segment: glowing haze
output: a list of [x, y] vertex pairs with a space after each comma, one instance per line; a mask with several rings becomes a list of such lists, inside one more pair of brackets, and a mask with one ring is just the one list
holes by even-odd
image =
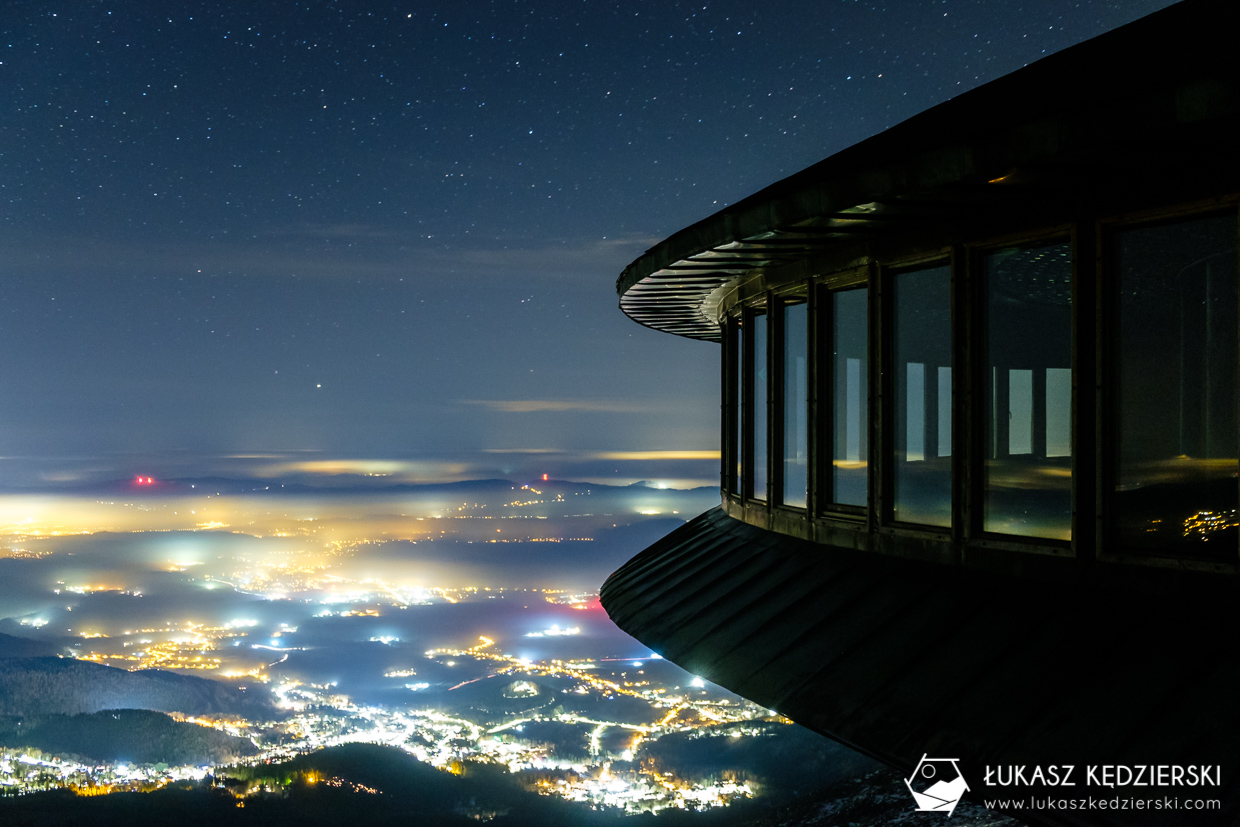
[[[591, 600], [586, 595], [632, 552], [711, 504], [716, 496], [712, 488], [689, 492], [646, 486], [619, 488], [554, 482], [520, 485], [499, 482], [323, 493], [260, 489], [223, 493], [203, 483], [171, 483], [142, 476], [109, 496], [33, 495], [0, 497], [0, 615], [0, 631], [44, 640], [71, 654], [116, 666], [190, 670], [235, 680], [268, 679], [266, 666], [277, 659], [296, 668], [306, 658], [335, 653], [348, 661], [350, 644], [376, 641], [386, 646], [426, 636], [425, 615], [411, 608], [479, 602], [480, 596], [518, 596], [506, 604], [520, 615], [532, 602], [541, 614], [485, 621], [489, 609], [473, 609], [459, 618], [456, 633], [435, 625], [436, 642], [466, 642], [481, 626], [496, 639], [513, 639], [551, 627], [573, 628], [562, 613]], [[633, 647], [600, 613], [591, 629]], [[331, 618], [349, 618], [345, 626], [333, 626]]]

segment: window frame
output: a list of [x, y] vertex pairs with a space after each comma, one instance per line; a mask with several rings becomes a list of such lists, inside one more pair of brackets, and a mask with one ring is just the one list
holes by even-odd
[[[809, 394], [814, 403], [811, 407], [810, 486], [813, 496], [810, 502], [812, 512], [818, 517], [854, 525], [866, 521], [874, 507], [876, 479], [875, 466], [875, 398], [874, 316], [876, 305], [871, 267], [861, 267], [809, 281], [811, 301], [811, 369]], [[834, 399], [834, 328], [831, 297], [840, 292], [866, 291], [866, 384], [865, 395], [867, 403], [866, 440], [867, 491], [866, 504], [859, 506], [834, 502], [833, 470], [835, 422]]]
[[[927, 538], [961, 540], [959, 460], [961, 455], [961, 427], [959, 405], [961, 398], [961, 372], [956, 366], [960, 356], [959, 271], [956, 249], [919, 257], [878, 264], [879, 306], [878, 354], [871, 353], [871, 358], [879, 362], [880, 381], [878, 426], [871, 431], [871, 451], [877, 441], [879, 486], [876, 509], [879, 530], [885, 533]], [[947, 527], [895, 519], [895, 446], [899, 444], [896, 433], [898, 414], [896, 410], [895, 333], [895, 280], [901, 275], [945, 266], [949, 269], [950, 335], [949, 349], [952, 355], [952, 423], [951, 519]]]
[[[770, 465], [768, 473], [769, 504], [773, 510], [784, 510], [797, 515], [808, 516], [812, 502], [814, 454], [813, 445], [813, 408], [810, 401], [813, 395], [813, 309], [809, 296], [811, 289], [809, 281], [803, 281], [773, 293], [767, 297], [769, 374], [768, 391], [768, 458]], [[785, 465], [784, 461], [786, 401], [786, 363], [785, 340], [787, 307], [804, 304], [807, 309], [806, 359], [807, 363], [806, 397], [801, 403], [805, 405], [807, 420], [807, 478], [806, 505], [800, 506], [785, 502]]]
[[[1095, 352], [1099, 380], [1096, 384], [1096, 441], [1094, 463], [1096, 512], [1099, 516], [1094, 536], [1096, 560], [1104, 563], [1153, 566], [1232, 573], [1240, 573], [1240, 535], [1229, 559], [1222, 555], [1217, 558], [1155, 553], [1123, 547], [1119, 536], [1117, 494], [1119, 459], [1119, 383], [1121, 350], [1119, 346], [1120, 320], [1117, 242], [1119, 234], [1131, 230], [1171, 225], [1231, 214], [1236, 231], [1237, 279], [1240, 283], [1240, 194], [1228, 197], [1178, 204], [1102, 217], [1096, 221], [1095, 288], [1094, 300], [1098, 309]], [[1240, 448], [1240, 386], [1238, 382], [1237, 395], [1237, 444]], [[1240, 339], [1237, 335], [1237, 364], [1240, 365]], [[1240, 515], [1240, 493], [1238, 489], [1235, 507]]]
[[[1085, 318], [1093, 304], [1083, 306], [1082, 285], [1089, 283], [1083, 276], [1092, 268], [1092, 261], [1082, 262], [1082, 234], [1080, 224], [1063, 224], [1043, 227], [1020, 233], [992, 237], [962, 246], [962, 259], [965, 269], [963, 289], [966, 306], [963, 390], [965, 401], [962, 405], [965, 471], [960, 483], [962, 503], [963, 528], [967, 542], [974, 547], [1061, 555], [1074, 553], [1083, 535], [1092, 529], [1081, 517], [1079, 477], [1082, 471], [1082, 449], [1090, 444], [1081, 435], [1093, 424], [1082, 419], [1081, 389], [1089, 386], [1082, 381], [1082, 370], [1092, 371], [1092, 357], [1088, 345], [1083, 350], [1083, 329], [1089, 329]], [[1070, 464], [1072, 477], [1070, 499], [1070, 540], [985, 531], [986, 394], [987, 332], [987, 288], [982, 262], [984, 256], [995, 251], [1016, 247], [1038, 247], [1064, 242], [1070, 245], [1072, 304], [1071, 315], [1071, 342], [1072, 398], [1069, 430], [1072, 448]]]

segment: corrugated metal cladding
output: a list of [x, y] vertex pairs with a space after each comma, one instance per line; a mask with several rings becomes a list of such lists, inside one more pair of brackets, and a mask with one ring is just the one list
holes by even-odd
[[1222, 798], [1225, 811], [1164, 813], [1050, 812], [1017, 814], [1033, 824], [1240, 824], [1240, 745], [1225, 736], [1240, 730], [1240, 619], [1235, 601], [1123, 593], [1054, 584], [813, 544], [766, 532], [729, 517], [718, 508], [703, 514], [638, 555], [606, 581], [601, 602], [618, 626], [680, 666], [909, 773], [924, 754], [960, 758], [966, 768], [1018, 764], [1222, 764], [1224, 788], [1202, 788], [1203, 798]]

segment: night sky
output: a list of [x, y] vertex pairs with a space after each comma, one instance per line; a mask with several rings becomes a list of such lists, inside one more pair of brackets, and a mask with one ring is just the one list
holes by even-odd
[[856, 2], [405, 2], [7, 2], [0, 20], [0, 489], [131, 476], [386, 473], [397, 479], [552, 476], [603, 481], [717, 479], [717, 348], [642, 329], [618, 312], [614, 281], [622, 267], [661, 237], [953, 95], [1169, 4], [1163, 0]]

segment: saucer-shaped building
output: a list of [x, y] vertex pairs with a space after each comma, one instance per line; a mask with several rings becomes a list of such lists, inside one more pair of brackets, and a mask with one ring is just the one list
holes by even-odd
[[721, 506], [684, 525], [610, 576], [602, 603], [618, 625], [676, 664], [909, 773], [925, 755], [958, 758], [965, 774], [995, 765], [1221, 765], [1223, 785], [1194, 791], [1222, 801], [1222, 810], [1176, 813], [1028, 812], [1020, 818], [1043, 823], [1233, 823], [1240, 792], [1240, 407], [1237, 403], [1240, 203], [1240, 3], [1188, 0], [959, 96], [822, 161], [672, 235], [628, 266], [617, 281], [622, 311], [651, 329], [721, 343]]

